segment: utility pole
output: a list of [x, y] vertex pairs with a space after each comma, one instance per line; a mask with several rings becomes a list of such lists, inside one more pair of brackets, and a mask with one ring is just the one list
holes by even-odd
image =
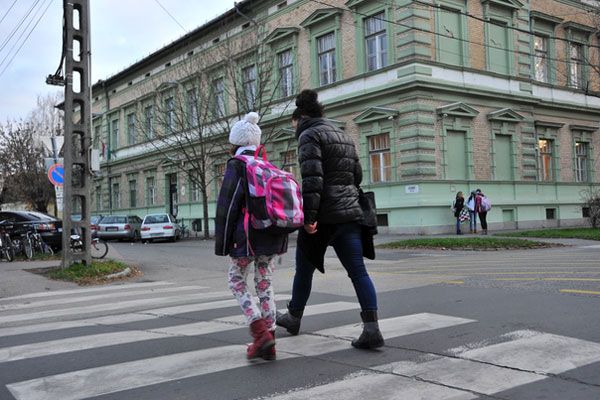
[[[91, 266], [91, 233], [89, 228], [91, 199], [90, 189], [92, 176], [90, 167], [91, 139], [91, 108], [90, 23], [89, 0], [64, 0], [64, 35], [63, 52], [65, 59], [65, 75], [64, 130], [64, 184], [63, 243], [63, 267], [67, 267], [77, 260]], [[70, 246], [70, 240], [72, 227], [80, 235], [84, 245], [81, 251], [73, 252]], [[81, 218], [75, 221], [71, 220], [73, 214], [80, 214]]]

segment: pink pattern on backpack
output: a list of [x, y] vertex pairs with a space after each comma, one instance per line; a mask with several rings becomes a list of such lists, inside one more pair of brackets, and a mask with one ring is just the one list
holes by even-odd
[[[259, 146], [254, 155], [255, 156], [241, 155], [234, 157], [246, 163], [246, 176], [249, 197], [248, 202], [249, 221], [255, 229], [266, 229], [272, 227], [281, 228], [290, 232], [302, 226], [304, 221], [304, 216], [302, 206], [302, 198], [300, 186], [291, 173], [281, 170], [268, 161], [263, 146]], [[263, 157], [258, 157], [262, 149]]]

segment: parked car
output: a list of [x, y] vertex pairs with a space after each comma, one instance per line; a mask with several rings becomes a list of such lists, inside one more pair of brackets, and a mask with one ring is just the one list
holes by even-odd
[[[103, 217], [102, 215], [97, 215], [95, 216], [91, 216], [90, 219], [90, 229], [92, 236], [92, 237], [96, 237], [96, 234], [98, 230], [98, 225], [100, 221]], [[81, 219], [81, 215], [79, 214], [73, 214], [72, 217], [72, 221], [80, 221]]]
[[100, 215], [95, 215], [97, 216], [91, 216], [90, 221], [90, 232], [91, 230], [92, 237], [96, 237], [99, 229], [99, 226], [98, 226], [100, 222], [104, 216]]
[[175, 218], [168, 214], [164, 213], [165, 214], [154, 214], [146, 215], [142, 223], [141, 230], [141, 235], [142, 241], [147, 241], [151, 242], [156, 239], [169, 239], [173, 242], [181, 238], [181, 230], [180, 225], [176, 222]]
[[35, 228], [40, 234], [45, 243], [52, 247], [55, 251], [62, 248], [62, 221], [52, 216], [40, 212], [30, 211], [0, 211], [0, 221], [4, 220], [12, 223], [12, 229], [8, 232], [12, 236], [17, 236], [26, 231]]
[[98, 225], [97, 237], [104, 240], [113, 239], [125, 239], [133, 241], [137, 241], [140, 237], [141, 227], [142, 220], [138, 216], [132, 215], [112, 215], [103, 217]]

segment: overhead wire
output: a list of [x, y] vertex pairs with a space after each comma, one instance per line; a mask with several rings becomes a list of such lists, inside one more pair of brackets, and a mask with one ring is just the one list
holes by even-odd
[[5, 13], [0, 20], [0, 25], [3, 22], [6, 17], [10, 12], [14, 6], [16, 4], [17, 0], [14, 0], [10, 7], [8, 9]]
[[[34, 25], [30, 30], [26, 37], [24, 38], [19, 47], [5, 66], [0, 73], [0, 78], [11, 64], [31, 35], [43, 17], [46, 13], [52, 3], [53, 0], [49, 0], [45, 8], [38, 18]], [[0, 63], [0, 68], [2, 64], [3, 63]], [[43, 2], [42, 5], [43, 7]]]
[[13, 29], [7, 36], [0, 46], [0, 53], [4, 48], [8, 43], [9, 43], [25, 21], [31, 14], [31, 13], [40, 1], [41, 0], [35, 0], [31, 7], [29, 9], [26, 13], [21, 19], [18, 23]]
[[158, 1], [160, 0], [155, 0], [155, 1], [164, 11], [171, 19], [181, 27], [184, 32], [188, 32], [187, 31], [183, 25]]

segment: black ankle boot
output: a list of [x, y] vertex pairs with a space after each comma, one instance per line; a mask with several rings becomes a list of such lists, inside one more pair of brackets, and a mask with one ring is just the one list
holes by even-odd
[[363, 322], [363, 331], [358, 339], [352, 340], [352, 346], [361, 349], [375, 349], [384, 346], [384, 340], [379, 329], [377, 311], [370, 310], [361, 312], [361, 318]]
[[284, 328], [292, 335], [297, 335], [299, 331], [301, 319], [303, 314], [303, 310], [298, 310], [290, 309], [288, 303], [288, 312], [284, 314], [277, 313], [276, 318], [276, 325]]

